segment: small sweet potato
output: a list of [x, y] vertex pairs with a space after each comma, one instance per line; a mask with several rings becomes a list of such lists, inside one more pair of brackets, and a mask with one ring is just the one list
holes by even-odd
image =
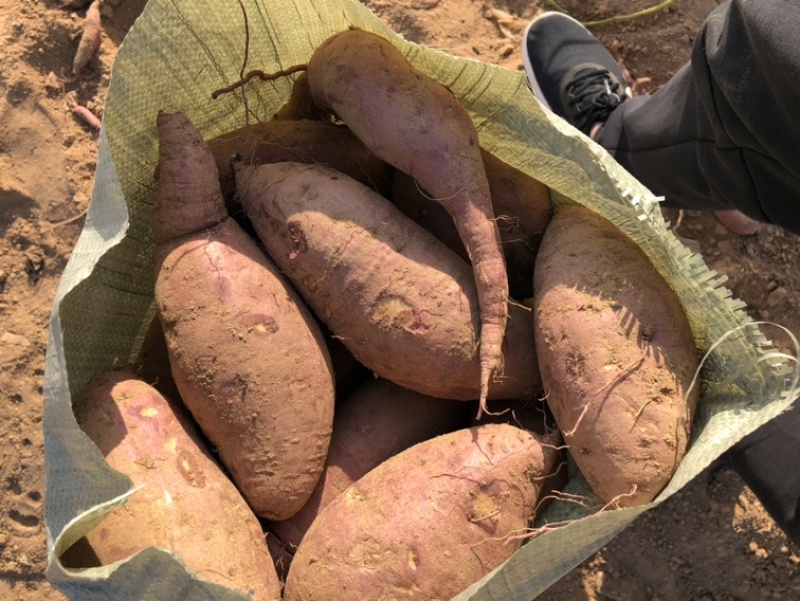
[[453, 432], [418, 444], [385, 461], [342, 493], [323, 510], [306, 534], [291, 564], [284, 592], [286, 601], [347, 600], [376, 601], [390, 599], [417, 600], [449, 599], [499, 565], [517, 550], [522, 542], [508, 537], [524, 534], [532, 520], [542, 484], [554, 467], [555, 451], [534, 435], [509, 425], [489, 424]]
[[73, 61], [73, 75], [77, 76], [89, 63], [96, 53], [100, 45], [101, 41], [102, 26], [101, 21], [101, 0], [94, 0], [87, 10], [84, 22], [84, 26]]
[[250, 595], [257, 601], [277, 601], [280, 597], [280, 585], [258, 520], [235, 487], [212, 458], [199, 437], [194, 425], [179, 406], [169, 401], [151, 386], [139, 379], [131, 369], [122, 369], [95, 376], [75, 406], [76, 417], [81, 428], [98, 447], [111, 467], [129, 476], [137, 489], [125, 505], [112, 512], [76, 546], [67, 553], [65, 561], [72, 567], [94, 567], [124, 560], [145, 548], [153, 546], [172, 551], [185, 562], [188, 568], [207, 580]]
[[295, 291], [255, 242], [227, 214], [219, 186], [213, 156], [188, 118], [180, 113], [161, 113], [158, 118], [161, 168], [151, 225], [156, 246], [155, 302], [166, 340], [173, 376], [181, 397], [200, 427], [219, 452], [220, 459], [257, 515], [269, 519], [287, 519], [302, 507], [315, 487], [324, 466], [331, 434], [334, 402], [334, 384], [330, 359], [318, 325]]
[[306, 532], [320, 511], [349, 486], [390, 457], [417, 443], [465, 426], [469, 406], [465, 403], [428, 397], [400, 387], [388, 381], [377, 379], [365, 383], [350, 396], [337, 406], [332, 438], [325, 470], [314, 492], [302, 510], [288, 520], [270, 523], [270, 529], [292, 550], [297, 548]]
[[[317, 165], [279, 163], [256, 167], [242, 166], [237, 173], [237, 187], [245, 212], [271, 257], [298, 289], [315, 313], [357, 358], [379, 376], [428, 396], [473, 401], [481, 397], [479, 346], [480, 317], [474, 275], [470, 266], [417, 224], [402, 214], [394, 205], [365, 186], [332, 169]], [[510, 317], [503, 348], [504, 377], [490, 383], [489, 398], [526, 398], [537, 392], [540, 385], [532, 333], [531, 313], [518, 306], [509, 305]]]
[[580, 205], [558, 209], [544, 236], [537, 259], [534, 284], [535, 336], [546, 399], [577, 465], [601, 500], [625, 507], [650, 502], [669, 481], [686, 450], [697, 397], [697, 389], [688, 390], [700, 362], [692, 332], [678, 297], [639, 247], [610, 222]]

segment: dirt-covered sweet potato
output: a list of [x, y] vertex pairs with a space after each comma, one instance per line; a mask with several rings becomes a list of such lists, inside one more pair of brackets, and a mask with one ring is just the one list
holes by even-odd
[[313, 494], [301, 511], [287, 521], [270, 523], [270, 528], [291, 551], [298, 547], [305, 533], [321, 510], [349, 486], [390, 457], [417, 443], [465, 426], [469, 404], [433, 398], [400, 387], [386, 380], [377, 379], [366, 382], [349, 397], [337, 405], [332, 438], [325, 470]]
[[81, 428], [97, 446], [111, 467], [129, 476], [136, 490], [125, 505], [113, 511], [91, 532], [67, 553], [65, 561], [72, 567], [93, 567], [127, 559], [143, 549], [153, 546], [174, 552], [190, 569], [205, 579], [249, 595], [256, 601], [277, 601], [280, 597], [280, 585], [258, 520], [236, 488], [212, 458], [182, 407], [168, 400], [128, 368], [97, 375], [89, 384], [75, 406], [76, 417]]
[[[237, 173], [237, 191], [247, 215], [272, 259], [293, 283], [317, 315], [360, 362], [385, 379], [433, 397], [466, 400], [477, 400], [481, 394], [479, 345], [480, 313], [473, 273], [470, 266], [383, 197], [341, 173], [319, 165], [280, 163], [256, 167], [242, 166]], [[540, 390], [532, 331], [532, 315], [520, 306], [510, 305], [508, 327], [502, 348], [504, 363], [503, 377], [490, 383], [489, 398], [526, 398]]]
[[255, 242], [226, 214], [213, 157], [189, 119], [181, 113], [161, 113], [158, 118], [161, 168], [151, 224], [156, 248], [155, 301], [167, 344], [173, 376], [181, 397], [257, 515], [270, 519], [286, 519], [304, 506], [323, 469], [331, 434], [334, 402], [334, 384], [330, 361], [320, 329], [299, 296]]
[[324, 509], [304, 537], [290, 568], [284, 592], [286, 601], [335, 600], [447, 600], [495, 568], [518, 549], [522, 540], [508, 540], [511, 536], [524, 534], [531, 522], [543, 482], [554, 467], [555, 453], [549, 445], [530, 433], [506, 424], [491, 424], [455, 431], [418, 444], [385, 461], [342, 493]]
[[534, 283], [535, 335], [545, 396], [575, 461], [600, 499], [624, 507], [650, 502], [669, 481], [686, 450], [697, 397], [697, 389], [688, 390], [699, 363], [694, 337], [679, 299], [640, 248], [609, 221], [581, 206], [568, 206], [557, 210], [544, 236], [537, 259]]

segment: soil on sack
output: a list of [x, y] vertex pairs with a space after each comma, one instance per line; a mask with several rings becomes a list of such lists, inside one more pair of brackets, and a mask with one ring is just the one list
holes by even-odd
[[[41, 421], [43, 373], [48, 321], [59, 278], [81, 229], [91, 193], [97, 150], [98, 133], [66, 107], [66, 95], [74, 91], [76, 101], [101, 117], [113, 60], [123, 37], [145, 5], [145, 0], [105, 0], [103, 11], [103, 34], [99, 52], [77, 79], [70, 75], [85, 10], [61, 9], [61, 1], [0, 0], [0, 365], [0, 386], [3, 396], [0, 413], [0, 598], [24, 601], [63, 599], [45, 580], [46, 550], [43, 516], [44, 474]], [[715, 464], [670, 500], [641, 518], [540, 597], [547, 601], [753, 601], [800, 598], [800, 549], [790, 545], [748, 488], [722, 464]], [[710, 267], [729, 278], [727, 285], [755, 318], [769, 320], [800, 334], [797, 293], [800, 288], [800, 246], [794, 236], [766, 226], [755, 237], [734, 237], [709, 214], [675, 214], [676, 233], [703, 255]], [[365, 4], [405, 38], [456, 54], [517, 70], [522, 68], [518, 39], [529, 19], [550, 5], [544, 0], [365, 0]], [[693, 39], [706, 15], [717, 6], [716, 0], [677, 0], [664, 12], [595, 30], [646, 90], [654, 91], [688, 60]], [[581, 20], [596, 20], [649, 8], [658, 0], [561, 0], [560, 4]], [[782, 331], [768, 332], [783, 351], [792, 352]]]

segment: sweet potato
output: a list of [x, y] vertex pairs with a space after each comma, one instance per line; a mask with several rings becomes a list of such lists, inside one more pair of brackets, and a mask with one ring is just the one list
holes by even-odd
[[412, 177], [447, 209], [472, 260], [480, 313], [480, 399], [482, 404], [487, 397], [491, 375], [502, 372], [502, 344], [508, 316], [507, 308], [508, 288], [506, 271], [476, 130], [467, 111], [447, 88], [414, 68], [397, 48], [380, 36], [360, 30], [347, 30], [328, 39], [315, 50], [308, 64], [307, 73], [311, 93], [317, 105], [332, 110], [379, 157]]
[[[474, 401], [480, 396], [478, 344], [479, 321], [477, 295], [471, 267], [383, 197], [337, 171], [317, 165], [279, 164], [239, 167], [236, 186], [245, 211], [271, 257], [293, 283], [317, 315], [361, 363], [385, 379], [433, 397]], [[503, 351], [505, 360], [504, 378], [490, 383], [489, 398], [526, 398], [538, 391], [540, 385], [533, 341], [531, 313], [513, 304]]]
[[161, 174], [152, 215], [152, 228], [156, 246], [156, 269], [155, 299], [168, 347], [173, 376], [183, 401], [218, 452], [223, 463], [257, 515], [270, 519], [288, 519], [306, 503], [322, 471], [331, 435], [334, 400], [334, 385], [330, 361], [319, 327], [297, 294], [253, 240], [226, 214], [212, 154], [185, 115], [162, 113], [158, 116]]
[[572, 206], [557, 210], [543, 238], [535, 269], [535, 336], [546, 398], [576, 463], [598, 496], [607, 503], [614, 502], [619, 506], [639, 505], [651, 501], [671, 478], [687, 447], [698, 391], [688, 389], [699, 364], [694, 338], [679, 299], [641, 249], [614, 225], [586, 208]]
[[313, 494], [301, 511], [287, 521], [270, 523], [270, 529], [292, 550], [297, 548], [306, 532], [320, 511], [349, 486], [390, 457], [417, 443], [465, 426], [468, 404], [428, 397], [400, 387], [388, 381], [379, 379], [366, 382], [354, 393], [337, 406], [332, 438], [325, 470]]
[[[549, 221], [551, 212], [549, 190], [541, 183], [502, 161], [483, 149], [481, 153], [486, 171], [494, 210], [501, 238], [507, 268], [509, 291], [512, 297], [521, 300], [532, 296], [532, 280], [536, 254], [541, 237]], [[416, 222], [422, 225], [463, 258], [469, 261], [469, 256], [460, 238], [452, 219], [445, 209], [410, 176], [396, 169], [392, 181], [392, 202]]]
[[542, 483], [553, 468], [555, 451], [532, 434], [509, 425], [489, 424], [456, 431], [418, 444], [382, 463], [332, 501], [309, 529], [291, 564], [284, 592], [286, 601], [358, 599], [364, 601], [391, 599], [417, 600], [448, 599], [499, 565], [519, 548], [521, 541], [507, 540], [510, 536], [523, 534], [532, 520]]
[[235, 487], [212, 458], [199, 437], [194, 425], [178, 405], [172, 403], [127, 368], [97, 375], [90, 383], [75, 407], [76, 417], [81, 428], [98, 447], [111, 467], [129, 476], [138, 489], [124, 506], [113, 511], [68, 554], [66, 561], [73, 567], [95, 567], [126, 559], [143, 549], [153, 546], [172, 551], [184, 561], [188, 568], [208, 580], [249, 595], [255, 600], [276, 601], [280, 598], [280, 585], [258, 520]]
[[100, 45], [102, 28], [101, 19], [101, 0], [94, 0], [88, 8], [85, 16], [83, 29], [73, 61], [73, 75], [77, 76], [89, 63], [96, 53]]
[[235, 157], [247, 164], [260, 164], [290, 161], [304, 163], [321, 163], [336, 169], [371, 187], [383, 195], [389, 192], [392, 169], [383, 161], [379, 159], [345, 126], [305, 119], [288, 121], [274, 120], [238, 129], [208, 141], [208, 145], [212, 152], [218, 169], [223, 194], [227, 199], [232, 195], [234, 186], [231, 160]]

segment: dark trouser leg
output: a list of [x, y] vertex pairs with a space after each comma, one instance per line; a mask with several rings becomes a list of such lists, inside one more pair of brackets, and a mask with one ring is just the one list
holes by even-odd
[[739, 475], [755, 494], [775, 521], [796, 545], [800, 546], [800, 405], [770, 421], [735, 445], [724, 457], [727, 462]]
[[666, 85], [651, 96], [629, 99], [610, 115], [597, 141], [654, 193], [666, 196], [666, 206], [699, 210], [737, 209], [759, 221], [773, 223], [800, 234], [800, 25], [800, 5], [783, 0], [729, 1], [717, 8], [705, 22], [695, 42], [691, 63], [679, 71]]
[[[690, 64], [679, 71], [669, 83], [650, 97], [639, 97], [625, 102], [609, 117], [597, 141], [654, 193], [665, 196], [668, 206], [700, 210], [737, 209], [757, 220], [774, 223], [800, 234], [800, 4], [782, 0], [728, 1], [712, 13], [697, 37]], [[800, 544], [800, 405], [771, 421], [736, 445], [724, 458], [755, 493], [772, 517], [796, 544]]]

